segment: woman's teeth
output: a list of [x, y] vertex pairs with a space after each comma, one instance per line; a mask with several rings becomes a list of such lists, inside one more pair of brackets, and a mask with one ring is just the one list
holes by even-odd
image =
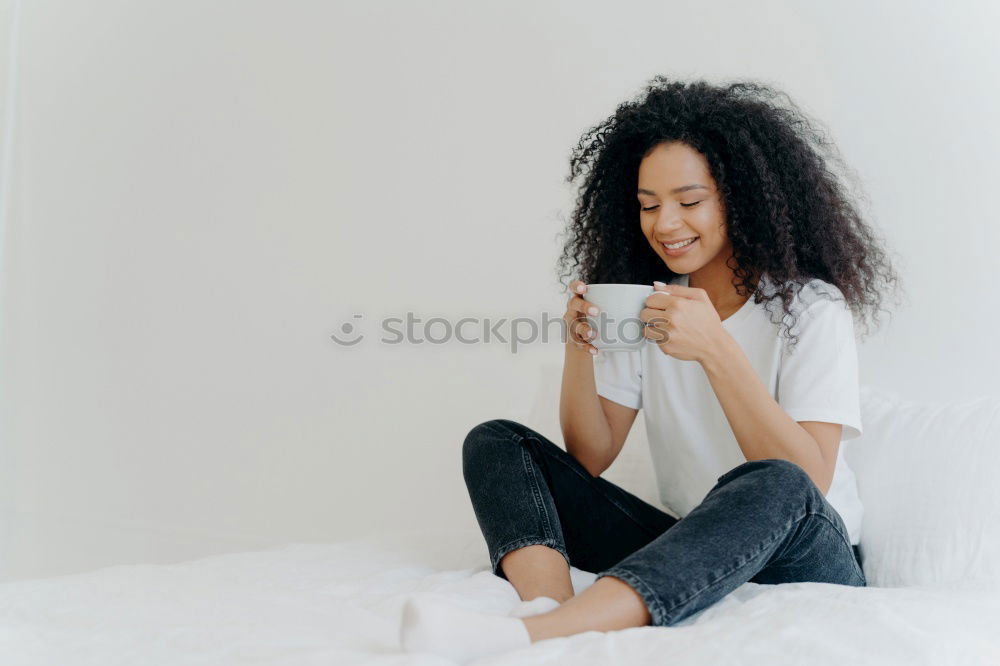
[[688, 245], [696, 240], [696, 238], [692, 238], [685, 241], [682, 241], [678, 243], [670, 245], [665, 245], [663, 246], [669, 249], [677, 249], [684, 246]]

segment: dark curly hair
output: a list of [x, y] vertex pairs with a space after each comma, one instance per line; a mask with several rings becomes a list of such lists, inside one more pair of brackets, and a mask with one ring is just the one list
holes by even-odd
[[[856, 319], [877, 324], [883, 295], [900, 282], [877, 236], [862, 218], [854, 199], [867, 200], [853, 173], [847, 168], [834, 145], [786, 95], [762, 83], [743, 81], [717, 86], [701, 81], [686, 83], [655, 76], [637, 100], [625, 102], [607, 120], [585, 132], [573, 152], [567, 183], [585, 175], [568, 228], [570, 235], [559, 260], [561, 284], [566, 288], [571, 274], [586, 282], [651, 284], [654, 279], [667, 282], [675, 276], [649, 244], [641, 230], [636, 192], [639, 163], [650, 150], [662, 142], [681, 142], [703, 154], [722, 198], [733, 256], [727, 265], [734, 271], [733, 285], [739, 295], [761, 302], [781, 302], [788, 335], [798, 316], [791, 311], [794, 296], [814, 277], [838, 287]], [[770, 294], [752, 280], [763, 271], [780, 287]], [[830, 169], [831, 165], [839, 167], [858, 195]]]

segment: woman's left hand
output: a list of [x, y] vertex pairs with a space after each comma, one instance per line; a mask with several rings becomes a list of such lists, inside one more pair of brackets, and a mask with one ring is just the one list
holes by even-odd
[[644, 336], [656, 342], [663, 353], [678, 359], [700, 361], [719, 344], [720, 336], [725, 333], [719, 315], [704, 289], [675, 285], [654, 286], [655, 291], [645, 301], [646, 307], [640, 312], [640, 319], [648, 324], [643, 328]]

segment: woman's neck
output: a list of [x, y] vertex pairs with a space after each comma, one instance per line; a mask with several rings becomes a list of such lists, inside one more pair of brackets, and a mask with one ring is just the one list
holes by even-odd
[[[724, 319], [736, 311], [745, 304], [749, 297], [739, 295], [733, 283], [736, 275], [727, 266], [724, 270], [706, 271], [704, 266], [702, 270], [689, 274], [688, 281], [688, 286], [705, 290], [721, 318]], [[760, 275], [756, 272], [749, 283], [754, 287], [759, 283]]]

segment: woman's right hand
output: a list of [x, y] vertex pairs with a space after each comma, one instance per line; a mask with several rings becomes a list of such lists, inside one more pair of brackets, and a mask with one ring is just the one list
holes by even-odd
[[566, 323], [568, 332], [566, 344], [581, 351], [585, 351], [594, 356], [599, 351], [590, 342], [596, 335], [586, 320], [586, 315], [595, 316], [598, 312], [598, 308], [585, 300], [584, 296], [588, 286], [580, 280], [574, 280], [569, 285], [569, 289], [574, 295], [569, 299], [566, 312], [563, 318]]

